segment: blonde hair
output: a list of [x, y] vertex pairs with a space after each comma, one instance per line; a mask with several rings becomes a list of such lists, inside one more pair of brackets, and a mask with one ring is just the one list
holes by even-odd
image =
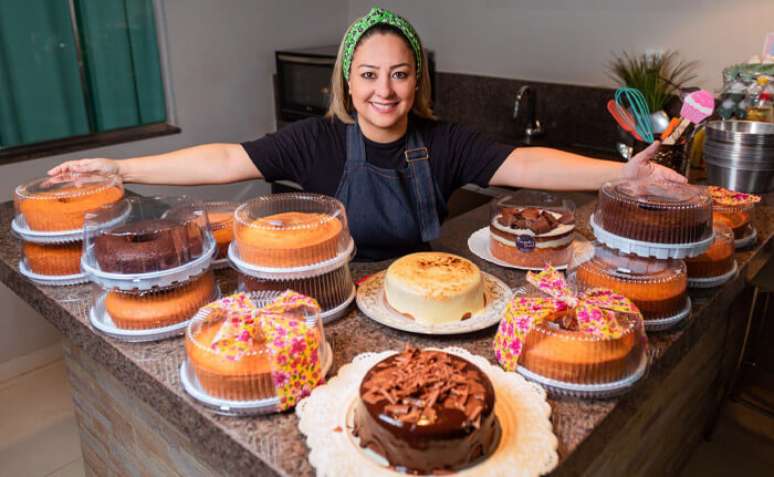
[[[331, 89], [330, 104], [325, 117], [330, 118], [336, 117], [347, 125], [355, 122], [352, 116], [354, 108], [343, 70], [343, 58], [345, 43], [342, 39], [337, 55], [331, 80]], [[432, 109], [431, 92], [431, 85], [427, 58], [424, 45], [421, 50], [421, 60], [423, 67], [417, 81], [417, 88], [411, 112], [420, 117], [430, 119], [435, 119]], [[394, 34], [403, 39], [410, 51], [410, 45], [399, 29], [385, 24], [378, 24], [368, 30], [361, 38], [358, 44], [375, 33], [386, 34]]]

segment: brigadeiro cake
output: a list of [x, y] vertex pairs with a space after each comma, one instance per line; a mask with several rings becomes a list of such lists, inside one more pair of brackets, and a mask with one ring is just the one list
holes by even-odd
[[386, 459], [392, 467], [412, 473], [428, 474], [452, 470], [472, 464], [488, 454], [496, 444], [498, 424], [495, 414], [495, 393], [491, 382], [484, 372], [465, 359], [442, 351], [424, 350], [408, 347], [402, 352], [380, 361], [367, 372], [359, 387], [359, 398], [355, 412], [353, 433], [358, 437], [361, 446], [369, 448]]

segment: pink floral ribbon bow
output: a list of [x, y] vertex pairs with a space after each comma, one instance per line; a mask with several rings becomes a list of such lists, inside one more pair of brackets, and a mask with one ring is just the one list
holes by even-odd
[[494, 342], [494, 349], [497, 360], [506, 371], [515, 371], [528, 334], [533, 328], [555, 313], [570, 309], [574, 309], [579, 331], [601, 338], [613, 339], [621, 337], [624, 332], [616, 317], [617, 313], [641, 314], [636, 305], [624, 296], [604, 288], [594, 288], [576, 294], [568, 287], [563, 274], [549, 266], [541, 272], [528, 272], [527, 281], [547, 295], [543, 297], [514, 297], [506, 308], [504, 317], [501, 321]]
[[239, 360], [247, 353], [265, 345], [270, 359], [272, 378], [280, 403], [279, 411], [294, 407], [296, 403], [324, 380], [320, 357], [323, 339], [317, 320], [310, 320], [310, 316], [318, 315], [321, 310], [316, 300], [288, 289], [273, 301], [262, 308], [257, 308], [245, 292], [232, 295], [206, 306], [226, 313], [226, 318], [211, 344], [212, 348], [229, 359]]

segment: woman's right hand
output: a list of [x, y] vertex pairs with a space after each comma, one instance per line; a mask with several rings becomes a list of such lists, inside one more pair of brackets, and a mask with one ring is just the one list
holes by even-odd
[[100, 158], [94, 158], [92, 159], [85, 159], [68, 161], [56, 166], [48, 171], [48, 176], [53, 176], [61, 174], [74, 172], [81, 173], [90, 172], [104, 174], [115, 174], [120, 175], [119, 161], [110, 159]]

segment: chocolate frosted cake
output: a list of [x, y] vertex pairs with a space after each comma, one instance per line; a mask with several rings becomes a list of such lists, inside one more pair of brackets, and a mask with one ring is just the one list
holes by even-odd
[[496, 444], [498, 423], [494, 413], [495, 396], [491, 382], [479, 368], [464, 359], [444, 352], [431, 350], [422, 351], [409, 347], [401, 353], [390, 357], [376, 364], [364, 377], [360, 387], [360, 400], [356, 409], [354, 434], [359, 437], [361, 446], [369, 448], [382, 456], [396, 469], [417, 473], [428, 473], [459, 468], [472, 464], [490, 452]]
[[127, 273], [143, 273], [170, 269], [189, 262], [199, 257], [203, 252], [203, 239], [200, 227], [194, 222], [183, 223], [164, 219], [147, 219], [114, 228], [94, 238], [94, 254], [101, 270], [106, 272]]
[[570, 245], [573, 239], [575, 225], [574, 212], [568, 208], [548, 208], [500, 206], [490, 223], [490, 250], [495, 257], [518, 266], [532, 268], [541, 267], [548, 263], [557, 266], [565, 266], [569, 258]]
[[686, 244], [699, 242], [710, 237], [712, 233], [712, 202], [710, 196], [704, 189], [686, 184], [643, 180], [626, 180], [604, 184], [600, 190], [597, 208], [594, 217], [595, 222], [607, 232], [626, 238], [644, 242], [664, 244]]

